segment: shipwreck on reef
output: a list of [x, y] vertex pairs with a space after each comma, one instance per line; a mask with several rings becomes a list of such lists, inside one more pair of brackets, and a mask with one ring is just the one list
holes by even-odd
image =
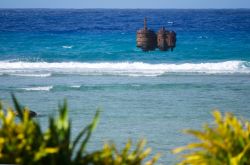
[[156, 49], [157, 48], [162, 51], [166, 51], [170, 49], [172, 52], [176, 45], [176, 33], [173, 31], [169, 31], [167, 30], [163, 27], [159, 30], [157, 34], [154, 31], [147, 28], [147, 22], [145, 17], [144, 22], [144, 28], [140, 29], [137, 31], [136, 40], [137, 47], [141, 48], [144, 51], [152, 51]]

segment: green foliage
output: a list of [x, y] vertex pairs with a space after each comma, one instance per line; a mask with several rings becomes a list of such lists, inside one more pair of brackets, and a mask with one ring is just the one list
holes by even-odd
[[[49, 119], [49, 128], [44, 133], [41, 129], [41, 126], [30, 116], [29, 109], [21, 106], [13, 94], [13, 100], [16, 113], [15, 113], [13, 108], [7, 108], [5, 111], [1, 103], [0, 106], [0, 163], [16, 164], [23, 165], [44, 165], [42, 164], [51, 165], [81, 165], [85, 164], [98, 165], [106, 165], [110, 164], [117, 165], [129, 165], [131, 164], [136, 165], [143, 164], [144, 160], [150, 153], [150, 149], [144, 149], [144, 141], [139, 142], [135, 150], [130, 152], [131, 146], [131, 140], [127, 143], [124, 149], [119, 152], [115, 145], [104, 144], [103, 149], [91, 153], [87, 152], [86, 147], [91, 135], [99, 120], [99, 109], [96, 113], [91, 123], [84, 128], [80, 132], [72, 142], [71, 139], [71, 124], [68, 118], [66, 100], [62, 106], [59, 106], [59, 117]], [[156, 155], [145, 164], [149, 165], [154, 164], [160, 156]], [[17, 113], [20, 120], [16, 120], [16, 115]]]
[[[120, 151], [118, 151], [118, 150], [114, 144], [105, 144], [102, 150], [95, 152], [85, 156], [83, 160], [83, 164], [87, 164], [87, 162], [93, 162], [93, 164], [100, 165], [135, 165], [142, 164], [144, 159], [150, 154], [151, 150], [152, 149], [148, 148], [144, 151], [145, 142], [146, 141], [142, 140], [137, 144], [137, 146], [133, 151], [129, 151], [131, 150], [132, 142], [128, 141], [124, 148]], [[145, 163], [145, 165], [153, 165], [158, 160], [159, 156], [159, 154], [153, 157], [153, 158]]]
[[205, 125], [203, 131], [193, 130], [187, 130], [186, 133], [190, 134], [196, 137], [199, 141], [195, 143], [191, 143], [186, 146], [178, 148], [172, 151], [175, 153], [179, 153], [185, 151], [190, 151], [183, 155], [183, 160], [178, 164], [183, 165], [187, 164], [200, 165], [246, 165], [250, 164], [250, 122], [238, 120], [233, 114], [227, 113], [223, 117], [219, 111], [214, 111], [213, 114], [215, 123], [213, 126]]

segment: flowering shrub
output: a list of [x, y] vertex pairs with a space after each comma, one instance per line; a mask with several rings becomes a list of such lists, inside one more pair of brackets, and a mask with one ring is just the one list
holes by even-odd
[[[144, 141], [140, 141], [135, 149], [131, 152], [131, 143], [129, 140], [123, 150], [119, 151], [114, 144], [105, 144], [103, 149], [91, 153], [87, 152], [86, 147], [93, 131], [97, 125], [99, 118], [99, 111], [97, 111], [91, 123], [81, 130], [76, 138], [71, 142], [71, 124], [68, 118], [68, 112], [66, 100], [63, 106], [59, 106], [59, 116], [55, 118], [50, 118], [48, 128], [44, 133], [42, 130], [40, 124], [33, 119], [28, 108], [20, 105], [13, 94], [13, 101], [16, 109], [10, 108], [4, 109], [1, 103], [0, 108], [0, 163], [27, 165], [79, 165], [87, 164], [96, 165], [110, 165], [108, 164], [117, 165], [123, 164], [132, 165], [139, 165], [144, 163], [144, 159], [149, 155], [150, 149], [144, 149]], [[159, 155], [156, 155], [145, 164], [152, 165], [157, 161]]]
[[183, 160], [177, 164], [182, 165], [188, 164], [197, 165], [250, 165], [250, 124], [248, 121], [244, 121], [238, 120], [235, 116], [230, 113], [226, 113], [224, 118], [219, 111], [213, 111], [214, 121], [214, 125], [210, 126], [206, 124], [202, 131], [194, 130], [187, 130], [186, 133], [190, 134], [197, 138], [199, 142], [191, 143], [183, 147], [177, 148], [172, 152], [179, 153], [185, 151], [188, 153], [183, 154]]

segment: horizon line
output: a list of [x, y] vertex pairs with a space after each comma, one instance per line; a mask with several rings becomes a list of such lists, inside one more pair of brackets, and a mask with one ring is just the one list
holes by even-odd
[[91, 11], [91, 9], [95, 10], [93, 9], [106, 10], [167, 10], [165, 9], [172, 10], [249, 10], [250, 8], [90, 8], [92, 7], [88, 8], [66, 8], [60, 7], [56, 8], [50, 7], [22, 7], [18, 8], [12, 7], [14, 8], [10, 7], [5, 7], [7, 8], [0, 7], [0, 9], [59, 9], [57, 10], [64, 9], [80, 10], [83, 9], [90, 9]]

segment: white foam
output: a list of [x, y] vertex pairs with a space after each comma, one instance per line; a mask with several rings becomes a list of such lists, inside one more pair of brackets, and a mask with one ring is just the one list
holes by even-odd
[[116, 63], [106, 62], [95, 63], [75, 62], [56, 62], [52, 63], [44, 62], [12, 62], [0, 61], [0, 74], [18, 74], [20, 73], [33, 76], [35, 75], [39, 76], [43, 75], [44, 77], [49, 76], [48, 72], [52, 73], [65, 74], [95, 75], [110, 75], [133, 76], [156, 76], [161, 75], [167, 73], [193, 73], [216, 74], [220, 74], [243, 73], [250, 74], [250, 68], [249, 62], [241, 61], [231, 61], [208, 63], [192, 63], [172, 64], [166, 63], [156, 64], [152, 64], [140, 62], [120, 62]]
[[10, 74], [8, 75], [15, 76], [30, 77], [43, 77], [41, 78], [45, 77], [49, 77], [53, 74], [49, 73], [39, 74], [32, 73], [34, 74], [24, 73], [13, 73], [15, 74]]
[[62, 48], [69, 49], [70, 49], [74, 46], [70, 45], [65, 45], [63, 46], [62, 47]]
[[22, 90], [31, 91], [49, 91], [54, 87], [52, 86], [41, 86], [37, 87], [33, 87], [21, 88]]
[[208, 36], [199, 36], [198, 39], [208, 39]]
[[130, 86], [136, 87], [140, 87], [142, 85], [138, 84], [133, 84]]
[[73, 88], [80, 88], [82, 86], [80, 85], [73, 85], [69, 87]]

